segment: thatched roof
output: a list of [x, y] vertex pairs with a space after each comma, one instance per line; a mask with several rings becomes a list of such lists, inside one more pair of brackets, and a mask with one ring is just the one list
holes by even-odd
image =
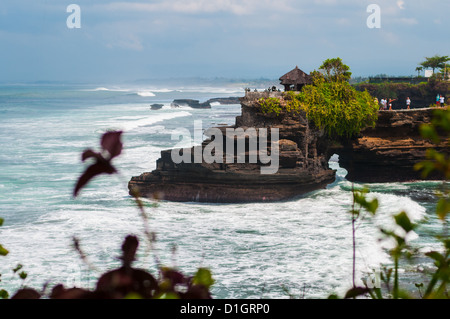
[[282, 76], [279, 80], [280, 80], [282, 85], [290, 85], [305, 84], [309, 84], [312, 82], [311, 78], [312, 77], [301, 70], [300, 70], [297, 65], [293, 70], [289, 72]]

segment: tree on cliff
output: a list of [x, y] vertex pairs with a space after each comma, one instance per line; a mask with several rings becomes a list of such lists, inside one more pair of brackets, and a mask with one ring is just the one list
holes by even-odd
[[325, 130], [331, 138], [345, 137], [348, 138], [357, 134], [366, 127], [375, 125], [378, 115], [378, 104], [372, 96], [367, 91], [361, 92], [357, 91], [348, 83], [351, 76], [350, 67], [344, 64], [341, 58], [326, 59], [319, 68], [319, 72], [315, 71], [311, 73], [313, 80], [313, 84], [305, 87], [295, 98], [306, 113], [308, 118], [319, 128]]
[[338, 77], [333, 81], [326, 81], [326, 78], [316, 74], [313, 78], [313, 85], [307, 85], [295, 98], [306, 113], [309, 120], [313, 122], [315, 126], [326, 131], [331, 138], [335, 138], [342, 137], [349, 138], [357, 134], [363, 129], [369, 126], [374, 126], [378, 116], [378, 104], [372, 96], [367, 91], [361, 92], [354, 89], [344, 77]]
[[433, 70], [433, 74], [434, 73], [436, 69], [443, 69], [446, 67], [446, 63], [450, 61], [450, 57], [448, 56], [440, 56], [436, 55], [432, 57], [426, 57], [424, 62], [420, 63], [421, 66], [425, 68], [430, 68]]
[[296, 92], [290, 91], [285, 93], [283, 99], [275, 98], [259, 99], [259, 104], [263, 113], [270, 113], [279, 116], [286, 114], [298, 114], [300, 111], [305, 112], [307, 117], [317, 128], [322, 129], [332, 138], [336, 138], [343, 137], [348, 138], [354, 136], [366, 127], [375, 125], [378, 115], [378, 104], [372, 96], [366, 91], [362, 92], [358, 91], [348, 83], [351, 75], [350, 68], [342, 62], [341, 58], [335, 58], [324, 61], [319, 70], [311, 73], [313, 84], [305, 85], [300, 92]]
[[346, 81], [350, 80], [351, 76], [350, 67], [344, 64], [341, 58], [337, 57], [338, 58], [334, 58], [325, 60], [319, 68], [319, 71], [321, 71], [327, 81], [342, 81], [340, 80]]
[[416, 67], [415, 71], [419, 72], [418, 73], [418, 78], [420, 75], [420, 71], [421, 73], [423, 71], [423, 67], [419, 66], [417, 67]]

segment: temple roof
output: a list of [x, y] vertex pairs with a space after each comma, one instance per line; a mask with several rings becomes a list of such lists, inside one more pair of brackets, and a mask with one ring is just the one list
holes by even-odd
[[297, 65], [293, 70], [289, 72], [282, 76], [279, 80], [280, 80], [282, 85], [286, 85], [305, 84], [310, 84], [311, 82], [311, 76], [300, 70]]

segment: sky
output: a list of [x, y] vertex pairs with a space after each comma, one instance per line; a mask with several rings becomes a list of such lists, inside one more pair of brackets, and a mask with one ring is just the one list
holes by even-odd
[[[221, 0], [117, 1], [95, 0], [0, 0], [0, 82], [64, 81], [83, 82], [119, 82], [152, 79], [195, 77], [216, 78], [278, 78], [296, 66], [308, 73], [318, 68], [326, 58], [340, 57], [350, 67], [354, 76], [367, 76], [380, 74], [399, 75], [413, 75], [418, 64], [428, 57], [436, 55], [450, 55], [450, 0]], [[67, 6], [77, 4], [80, 9], [80, 28], [69, 28], [66, 21], [73, 12], [67, 12]], [[369, 28], [367, 22], [372, 13], [366, 10], [371, 3], [380, 7], [380, 28]]]

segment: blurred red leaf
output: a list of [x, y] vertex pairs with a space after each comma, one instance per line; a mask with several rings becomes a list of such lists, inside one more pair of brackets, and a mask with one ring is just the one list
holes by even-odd
[[201, 285], [194, 285], [190, 287], [189, 287], [188, 291], [184, 294], [181, 294], [181, 299], [212, 299], [212, 297], [209, 291], [205, 286]]
[[175, 286], [175, 285], [184, 283], [187, 281], [183, 274], [182, 273], [172, 269], [164, 269], [162, 272], [163, 277], [170, 280], [173, 289]]
[[50, 297], [52, 299], [85, 299], [90, 297], [94, 297], [92, 292], [83, 289], [77, 288], [71, 288], [67, 289], [61, 284], [59, 284], [53, 288]]
[[129, 235], [130, 236], [127, 236], [122, 246], [122, 250], [123, 254], [121, 258], [124, 266], [129, 266], [135, 259], [136, 252], [139, 244], [137, 237]]
[[116, 172], [116, 169], [109, 163], [110, 162], [105, 160], [101, 161], [97, 160], [98, 161], [94, 164], [88, 167], [84, 173], [80, 176], [76, 185], [73, 194], [75, 198], [78, 194], [79, 190], [87, 184], [90, 180], [96, 176], [104, 173], [108, 174], [112, 174]]
[[101, 141], [101, 146], [104, 150], [108, 151], [110, 155], [110, 159], [111, 159], [121, 154], [122, 149], [123, 145], [120, 139], [121, 137], [122, 131], [111, 131], [104, 134], [103, 134]]
[[358, 297], [366, 294], [370, 291], [368, 288], [360, 287], [355, 287], [349, 290], [348, 290], [344, 298], [345, 299], [349, 299]]
[[96, 158], [98, 160], [104, 159], [103, 158], [100, 153], [95, 152], [90, 149], [86, 149], [82, 154], [82, 161], [84, 162], [86, 159], [91, 158]]
[[41, 296], [36, 290], [28, 288], [24, 288], [17, 291], [16, 294], [10, 299], [40, 299]]
[[108, 294], [110, 298], [121, 299], [130, 293], [136, 293], [145, 298], [152, 298], [155, 292], [158, 288], [158, 283], [154, 277], [149, 273], [143, 270], [126, 267], [121, 267], [121, 268], [105, 273], [99, 278], [95, 292], [95, 293], [99, 294], [103, 293]]
[[88, 167], [84, 173], [80, 176], [74, 189], [73, 195], [76, 197], [81, 188], [85, 186], [92, 178], [98, 175], [106, 173], [107, 174], [112, 174], [117, 172], [115, 168], [111, 164], [111, 159], [121, 154], [123, 145], [120, 139], [121, 137], [122, 131], [111, 131], [103, 134], [101, 140], [101, 148], [109, 153], [109, 158], [104, 158], [102, 154], [95, 152], [91, 149], [85, 150], [82, 154], [82, 162], [90, 158], [95, 158], [97, 162]]

